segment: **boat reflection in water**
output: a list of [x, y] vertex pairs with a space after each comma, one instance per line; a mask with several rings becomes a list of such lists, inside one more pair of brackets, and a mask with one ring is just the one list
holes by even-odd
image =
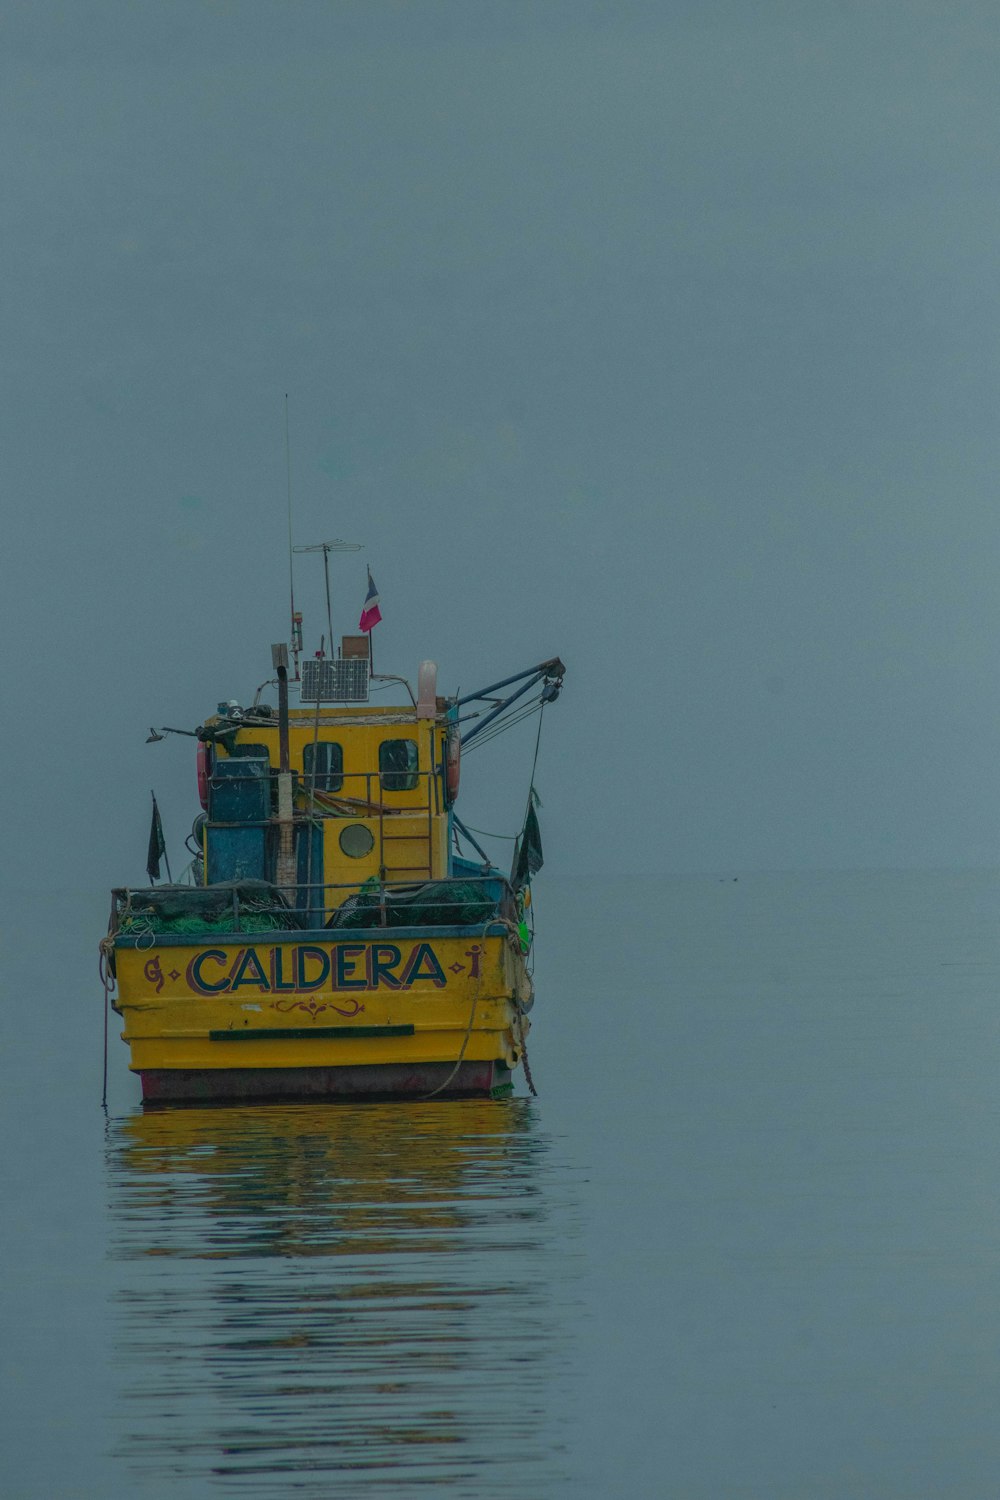
[[117, 1449], [140, 1489], [186, 1481], [248, 1494], [309, 1493], [407, 1493], [414, 1485], [472, 1495], [553, 1490], [565, 1479], [562, 1413], [570, 1410], [576, 1216], [571, 1175], [540, 1128], [529, 1100], [348, 1106], [301, 1105], [147, 1112], [109, 1123], [109, 1169], [112, 1255], [118, 1260], [115, 1342], [120, 1388]]

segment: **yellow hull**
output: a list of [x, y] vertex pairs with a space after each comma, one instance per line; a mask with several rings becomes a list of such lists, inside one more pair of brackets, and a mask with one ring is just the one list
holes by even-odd
[[190, 937], [116, 935], [117, 1008], [124, 1020], [123, 1038], [130, 1046], [132, 1070], [141, 1075], [145, 1099], [449, 1092], [503, 1093], [522, 1054], [531, 989], [521, 951], [499, 923], [482, 932], [427, 928], [391, 929], [342, 934], [332, 941], [329, 932], [274, 932]]

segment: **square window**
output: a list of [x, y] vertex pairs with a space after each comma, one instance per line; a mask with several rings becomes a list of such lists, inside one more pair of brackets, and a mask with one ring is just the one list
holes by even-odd
[[418, 747], [416, 741], [409, 739], [390, 739], [382, 742], [379, 747], [379, 768], [383, 790], [391, 791], [413, 790], [418, 784]]
[[334, 792], [340, 791], [343, 785], [343, 750], [339, 743], [322, 741], [306, 744], [303, 749], [303, 775], [304, 785], [307, 789], [314, 788], [319, 791]]

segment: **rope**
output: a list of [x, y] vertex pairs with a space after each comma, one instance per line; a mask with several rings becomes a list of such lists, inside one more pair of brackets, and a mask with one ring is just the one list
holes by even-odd
[[[136, 938], [135, 946], [137, 950], [147, 951], [155, 945], [156, 939], [156, 931], [151, 920], [147, 917], [141, 916], [125, 916], [120, 930]], [[143, 942], [143, 938], [148, 938], [148, 942]]]
[[478, 745], [483, 744], [529, 717], [544, 704], [540, 694], [536, 699], [529, 700], [528, 705], [520, 706], [509, 714], [499, 718], [465, 748], [465, 753], [471, 753]]
[[[422, 1101], [430, 1100], [446, 1089], [455, 1077], [463, 1061], [471, 1035], [481, 991], [485, 968], [485, 963], [481, 963], [465, 1033], [457, 1059], [451, 1071], [442, 1083], [432, 1091], [420, 1097]], [[484, 959], [486, 951], [485, 944], [488, 930], [495, 923], [492, 914], [484, 926], [481, 935]]]
[[[477, 739], [470, 748], [491, 738], [496, 734], [538, 711], [538, 724], [529, 783], [529, 789], [524, 818], [526, 824], [534, 793], [534, 777], [538, 761], [545, 702], [541, 697], [524, 710], [498, 722], [499, 727], [490, 730]], [[529, 1064], [526, 1036], [528, 1021], [519, 996], [515, 990], [516, 1040], [520, 1045], [521, 1057], [530, 1094], [534, 1097], [538, 1095]], [[422, 1097], [428, 1099], [443, 1091], [452, 1081], [464, 1057], [473, 1026], [481, 987], [477, 984], [464, 1039], [458, 1058], [451, 1072], [442, 1084], [431, 1093]], [[506, 919], [502, 919], [508, 934], [508, 939], [514, 945], [518, 956], [526, 959], [521, 946], [521, 936], [517, 926]], [[495, 834], [485, 830], [475, 829], [470, 826], [468, 831], [517, 843], [523, 835], [511, 836]], [[486, 928], [482, 936], [485, 944]]]
[[539, 709], [537, 703], [520, 713], [514, 714], [507, 719], [497, 721], [497, 726], [490, 729], [466, 747], [465, 753], [471, 753], [477, 746], [488, 742], [532, 716]]
[[[529, 1024], [526, 1013], [521, 1003], [519, 995], [515, 989], [514, 1003], [517, 1020], [517, 1033], [516, 1037], [521, 1049], [521, 1060], [524, 1066], [525, 1077], [531, 1096], [538, 1097], [538, 1091], [534, 1084], [528, 1057], [526, 1035]], [[517, 954], [525, 959], [525, 966], [527, 971], [527, 959], [522, 949], [520, 933], [516, 925], [505, 919], [509, 939], [516, 950]]]
[[99, 944], [99, 974], [104, 991], [102, 1108], [107, 1114], [108, 1054], [108, 1034], [110, 993], [115, 983], [111, 973], [111, 966], [113, 962], [114, 946], [113, 935], [109, 932]]
[[[515, 992], [515, 1007], [517, 1019], [517, 1038], [520, 1044], [525, 1077], [531, 1095], [536, 1098], [538, 1094], [531, 1071], [527, 1047], [527, 1031], [529, 1023], [519, 995]], [[529, 783], [529, 788], [521, 834], [517, 838], [522, 838], [535, 795], [534, 778], [538, 760], [545, 702], [542, 701], [539, 718]], [[529, 874], [527, 885], [531, 915], [531, 940], [534, 935], [534, 920], [533, 907], [530, 903], [530, 891], [531, 883]], [[522, 953], [520, 929], [514, 929], [513, 936], [519, 953]], [[527, 955], [525, 955], [525, 968], [527, 973]], [[529, 940], [529, 952], [532, 945]]]
[[[532, 1096], [537, 1097], [538, 1093], [533, 1080], [528, 1059], [526, 1035], [529, 1024], [527, 1014], [515, 989], [514, 1001], [516, 1020], [516, 1031], [515, 1040], [519, 1043], [521, 1051], [521, 1060], [524, 1066], [525, 1078]], [[500, 918], [507, 931], [508, 938], [517, 955], [524, 959], [527, 973], [527, 956], [522, 948], [520, 931], [517, 924], [506, 918]]]
[[516, 999], [516, 1011], [518, 1019], [518, 1038], [520, 1042], [522, 1058], [521, 1059], [524, 1067], [525, 1077], [530, 1093], [534, 1097], [539, 1096], [533, 1080], [528, 1057], [526, 1034], [527, 1015], [520, 1003], [520, 999]]
[[543, 700], [540, 709], [534, 754], [529, 782], [528, 806], [526, 806], [525, 819], [527, 819], [527, 815], [534, 789], [534, 776], [537, 765], [545, 704]]

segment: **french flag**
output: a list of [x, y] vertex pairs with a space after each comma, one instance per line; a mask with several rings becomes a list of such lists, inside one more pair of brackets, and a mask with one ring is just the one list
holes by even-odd
[[359, 629], [363, 632], [369, 632], [382, 619], [379, 607], [379, 596], [369, 568], [368, 573], [368, 591], [364, 603], [359, 623]]

